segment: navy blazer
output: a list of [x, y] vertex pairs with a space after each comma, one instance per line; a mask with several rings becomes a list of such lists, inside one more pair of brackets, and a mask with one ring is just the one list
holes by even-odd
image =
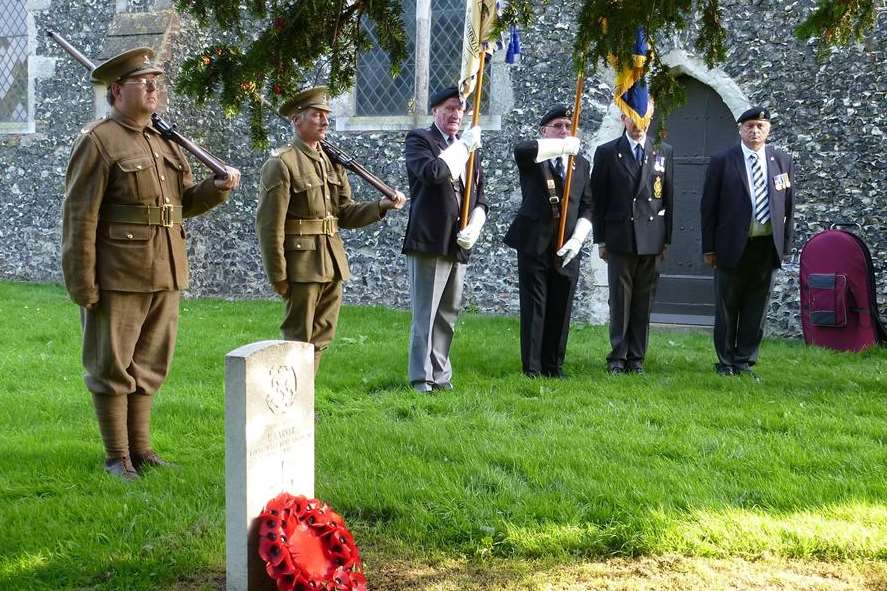
[[[743, 152], [739, 143], [732, 147], [712, 156], [706, 174], [701, 204], [702, 253], [716, 253], [717, 265], [729, 268], [737, 266], [745, 247], [752, 219], [752, 205]], [[795, 186], [795, 174], [792, 158], [787, 154], [769, 145], [764, 148], [767, 160], [767, 186], [774, 245], [778, 256], [775, 265], [780, 267], [783, 257], [790, 251], [793, 237], [793, 194]], [[787, 172], [790, 186], [777, 189], [774, 177]]]
[[598, 147], [595, 152], [591, 180], [593, 200], [593, 230], [595, 243], [605, 243], [608, 251], [641, 255], [655, 255], [661, 253], [665, 246], [671, 243], [673, 211], [673, 151], [670, 145], [663, 143], [656, 148], [648, 137], [644, 147], [645, 158], [642, 164], [638, 163], [631, 151], [629, 142], [624, 133], [620, 137]]
[[[430, 128], [409, 131], [405, 141], [405, 157], [411, 196], [409, 216], [402, 250], [403, 254], [422, 254], [451, 257], [460, 262], [467, 262], [471, 252], [457, 246], [456, 237], [460, 229], [461, 210], [459, 197], [450, 178], [450, 169], [438, 156], [447, 147], [446, 141], [433, 123]], [[479, 206], [488, 211], [488, 205], [484, 195], [484, 182], [480, 154], [477, 152], [469, 213]]]
[[[522, 198], [522, 203], [504, 238], [505, 244], [524, 254], [537, 256], [549, 251], [557, 236], [560, 220], [555, 223], [545, 177], [543, 173], [543, 167], [550, 167], [550, 161], [535, 162], [538, 151], [538, 142], [533, 140], [519, 143], [514, 147], [514, 156], [519, 169]], [[592, 196], [589, 182], [590, 174], [590, 163], [586, 158], [577, 155], [574, 159], [574, 166], [565, 232], [565, 241], [571, 236], [579, 217], [584, 217], [590, 221], [592, 212]], [[558, 197], [563, 195], [563, 180], [551, 170]], [[578, 272], [578, 255], [567, 267]]]

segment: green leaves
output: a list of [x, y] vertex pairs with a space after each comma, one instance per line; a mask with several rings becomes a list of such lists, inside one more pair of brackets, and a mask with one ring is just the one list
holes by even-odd
[[873, 26], [876, 16], [876, 11], [873, 0], [820, 0], [816, 8], [795, 30], [796, 37], [801, 40], [820, 39], [820, 52], [832, 47], [862, 40], [865, 32]]
[[246, 110], [249, 114], [252, 140], [256, 148], [265, 149], [268, 143], [264, 122], [267, 107], [276, 109], [282, 101], [304, 87], [325, 84], [333, 97], [352, 87], [355, 78], [357, 52], [370, 46], [361, 28], [362, 19], [368, 19], [377, 31], [380, 45], [389, 55], [394, 73], [406, 57], [406, 41], [399, 0], [360, 0], [353, 2], [342, 0], [301, 0], [297, 2], [281, 2], [277, 0], [251, 0], [244, 4], [237, 0], [176, 0], [177, 9], [195, 17], [201, 25], [235, 33], [235, 40], [201, 48], [185, 60], [177, 81], [177, 89], [201, 103], [217, 95], [225, 115], [234, 116]]

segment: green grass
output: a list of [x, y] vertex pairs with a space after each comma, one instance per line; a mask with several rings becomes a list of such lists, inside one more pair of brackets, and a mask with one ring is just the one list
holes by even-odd
[[[887, 349], [856, 355], [809, 348], [795, 341], [765, 340], [757, 371], [764, 381], [716, 377], [709, 334], [654, 330], [650, 340], [647, 375], [609, 377], [603, 370], [607, 344], [605, 327], [575, 326], [568, 349], [568, 381], [529, 380], [521, 376], [517, 319], [463, 314], [453, 350], [455, 392], [432, 396], [414, 394], [405, 384], [408, 313], [378, 308], [345, 307], [336, 341], [324, 359], [317, 385], [316, 493], [344, 515], [363, 550], [372, 585], [374, 567], [389, 559], [506, 558], [568, 562], [583, 557], [677, 554], [706, 557], [780, 557], [823, 560], [886, 560], [887, 549]], [[78, 311], [59, 287], [0, 282], [0, 589], [215, 589], [224, 570], [224, 354], [245, 343], [276, 337], [282, 308], [280, 302], [183, 301], [177, 354], [170, 377], [158, 397], [153, 419], [155, 448], [182, 466], [178, 471], [157, 471], [130, 486], [105, 476], [97, 427], [81, 377]]]

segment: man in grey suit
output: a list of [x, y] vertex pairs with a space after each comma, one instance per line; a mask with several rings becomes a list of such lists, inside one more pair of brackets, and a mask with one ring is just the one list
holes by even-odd
[[477, 159], [469, 205], [470, 217], [466, 227], [461, 230], [460, 213], [464, 196], [466, 165], [470, 152], [481, 146], [481, 130], [477, 126], [460, 133], [465, 106], [456, 87], [449, 87], [432, 95], [428, 104], [435, 119], [430, 128], [412, 130], [405, 139], [405, 157], [411, 194], [410, 213], [403, 247], [409, 274], [412, 317], [409, 351], [408, 375], [412, 388], [420, 393], [452, 389], [452, 368], [449, 356], [457, 316], [462, 304], [465, 271], [470, 253], [486, 220], [487, 204], [483, 194], [484, 185], [479, 156]]

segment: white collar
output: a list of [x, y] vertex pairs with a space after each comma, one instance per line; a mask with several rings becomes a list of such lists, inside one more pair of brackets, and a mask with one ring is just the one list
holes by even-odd
[[645, 133], [639, 141], [634, 140], [626, 131], [624, 134], [629, 143], [632, 154], [636, 151], [636, 146], [640, 145], [644, 149], [646, 145], [646, 140], [647, 138]]
[[766, 161], [766, 144], [763, 145], [759, 151], [755, 151], [747, 147], [741, 140], [740, 143], [744, 155], [744, 159], [747, 161], [752, 154], [756, 154], [760, 163]]

